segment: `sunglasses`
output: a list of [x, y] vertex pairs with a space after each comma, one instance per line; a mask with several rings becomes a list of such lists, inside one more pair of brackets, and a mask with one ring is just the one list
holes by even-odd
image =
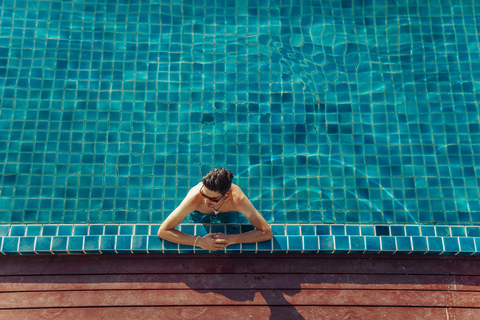
[[207, 196], [202, 192], [203, 186], [202, 187], [200, 190], [200, 194], [205, 198], [215, 203], [218, 203], [225, 195], [224, 193], [221, 197], [217, 198], [212, 198]]

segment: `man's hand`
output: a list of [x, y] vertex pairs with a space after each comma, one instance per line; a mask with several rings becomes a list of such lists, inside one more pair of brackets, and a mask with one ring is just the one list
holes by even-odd
[[220, 238], [218, 237], [219, 233], [212, 233], [214, 234], [209, 234], [203, 237], [200, 237], [197, 243], [202, 249], [212, 251], [216, 251], [220, 249], [224, 249], [228, 244], [226, 238]]
[[222, 233], [218, 232], [220, 233], [215, 233], [213, 237], [215, 239], [221, 239], [226, 241], [226, 246], [231, 245], [233, 244], [232, 237], [233, 236], [226, 234]]

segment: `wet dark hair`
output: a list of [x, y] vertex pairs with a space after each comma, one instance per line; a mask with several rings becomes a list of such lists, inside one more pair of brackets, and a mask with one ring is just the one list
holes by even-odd
[[215, 168], [203, 177], [203, 185], [211, 191], [218, 192], [224, 194], [229, 191], [232, 183], [233, 176], [232, 172], [224, 168]]

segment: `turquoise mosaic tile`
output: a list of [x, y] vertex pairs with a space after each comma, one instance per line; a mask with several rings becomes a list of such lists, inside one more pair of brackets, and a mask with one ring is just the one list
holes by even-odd
[[20, 254], [18, 253], [19, 241], [19, 237], [15, 236], [11, 236], [13, 237], [5, 237], [3, 241], [2, 248], [2, 252], [5, 254]]
[[107, 235], [118, 235], [119, 231], [119, 225], [105, 225], [105, 229], [104, 234]]
[[397, 236], [396, 239], [396, 243], [397, 249], [396, 253], [404, 254], [408, 254], [411, 253], [412, 249], [412, 241], [411, 237], [399, 236]]
[[[179, 250], [178, 253], [185, 254], [191, 254], [195, 253], [194, 247], [190, 246], [179, 244], [178, 249]], [[222, 253], [225, 251], [220, 252]]]
[[87, 225], [75, 225], [74, 230], [74, 235], [83, 236], [88, 235], [89, 226]]
[[286, 233], [289, 235], [300, 235], [300, 226], [298, 225], [288, 225], [287, 223], [286, 228]]
[[84, 247], [84, 243], [85, 237], [81, 236], [71, 236], [73, 237], [69, 237], [68, 242], [67, 249], [69, 254], [79, 254], [86, 253], [83, 251]]
[[[477, 255], [480, 246], [477, 227], [443, 226], [433, 226], [423, 230], [425, 234], [435, 234], [431, 236], [419, 235], [421, 229], [416, 225], [401, 225], [387, 226], [389, 235], [385, 235], [385, 229], [372, 226], [358, 226], [346, 225], [331, 229], [332, 225], [313, 225], [304, 225], [273, 225], [274, 236], [272, 240], [258, 243], [229, 245], [226, 249], [215, 251], [217, 253], [301, 253], [309, 254], [322, 253], [349, 254], [420, 254]], [[124, 227], [122, 236], [115, 234], [120, 229], [118, 225], [33, 225], [32, 233], [37, 234], [47, 226], [52, 230], [62, 230], [61, 234], [53, 236], [44, 235], [30, 236], [16, 236], [24, 231], [23, 226], [12, 226], [7, 230], [13, 230], [13, 235], [0, 237], [0, 254], [78, 254], [93, 253], [118, 254], [122, 253], [135, 254], [162, 253], [210, 253], [202, 248], [185, 245], [180, 245], [159, 239], [156, 233], [159, 225], [143, 225], [139, 228]], [[205, 236], [211, 231], [218, 232], [239, 233], [243, 230], [252, 230], [252, 225], [216, 224], [212, 226], [201, 224], [185, 224], [178, 227], [181, 231], [194, 236]], [[111, 227], [110, 235], [101, 235], [99, 230], [106, 230]], [[369, 235], [357, 235], [362, 231]], [[348, 234], [333, 234], [344, 232]], [[301, 232], [310, 234], [298, 234]], [[371, 234], [374, 230], [377, 234]]]
[[115, 244], [116, 244], [114, 235], [106, 235], [100, 237], [100, 251], [105, 254], [113, 254], [117, 253], [115, 249]]
[[[272, 246], [272, 242], [270, 241], [263, 241], [265, 242], [261, 242], [257, 243], [257, 253], [268, 253], [272, 252], [273, 247]], [[303, 249], [303, 244], [302, 246], [302, 251]]]
[[26, 254], [35, 254], [35, 252], [34, 250], [36, 237], [28, 236], [24, 237], [20, 237], [18, 249], [18, 252], [23, 255]]
[[420, 254], [423, 254], [428, 251], [427, 238], [425, 237], [416, 236], [412, 236], [412, 246], [414, 251]]
[[480, 227], [466, 227], [466, 235], [469, 237], [480, 237]]
[[330, 230], [332, 235], [345, 235], [345, 226], [343, 225], [331, 225]]
[[443, 237], [444, 247], [444, 253], [441, 254], [454, 254], [460, 251], [459, 242], [459, 238], [455, 237]]
[[162, 240], [158, 237], [155, 235], [156, 236], [149, 235], [148, 238], [148, 252], [153, 254], [158, 253], [163, 253], [163, 247]]
[[67, 243], [68, 237], [64, 236], [55, 236], [57, 237], [52, 237], [52, 241], [51, 248], [52, 252], [56, 254], [66, 254], [68, 253], [67, 248]]
[[472, 255], [476, 250], [474, 240], [475, 239], [471, 238], [461, 237], [463, 238], [459, 238], [460, 248], [459, 252], [456, 254], [461, 255]]
[[301, 253], [303, 250], [303, 237], [298, 235], [290, 235], [292, 236], [288, 236], [288, 252], [294, 252]]
[[[226, 233], [229, 234], [237, 234], [241, 233], [241, 229], [239, 225], [226, 225]], [[278, 234], [282, 234], [284, 233], [280, 233]]]
[[451, 236], [450, 228], [447, 226], [436, 226], [435, 228], [436, 232], [436, 236], [441, 236], [443, 237], [448, 236], [446, 237]]
[[160, 225], [156, 224], [155, 225], [151, 225], [150, 228], [150, 235], [157, 235], [158, 231], [160, 227]]
[[103, 235], [104, 233], [104, 225], [90, 225], [89, 228], [89, 235]]
[[273, 248], [274, 252], [279, 253], [287, 253], [288, 249], [288, 240], [287, 236], [276, 236], [272, 239], [273, 243]]
[[59, 225], [58, 228], [58, 235], [61, 236], [68, 236], [72, 235], [73, 227], [73, 225]]
[[424, 236], [436, 236], [435, 227], [431, 226], [421, 226], [421, 235]]
[[163, 249], [164, 253], [179, 253], [179, 244], [173, 243], [166, 240], [162, 240], [163, 244]]
[[203, 224], [196, 224], [195, 227], [195, 235], [200, 236], [204, 236], [210, 233], [209, 230], [209, 228], [207, 229], [208, 226], [207, 226]]
[[359, 226], [354, 226], [347, 225], [345, 229], [346, 229], [346, 235], [360, 235], [360, 230]]
[[394, 225], [390, 226], [390, 234], [393, 236], [404, 236], [406, 235], [405, 226], [397, 226]]
[[381, 252], [384, 253], [394, 253], [397, 251], [395, 237], [387, 236], [383, 236], [385, 237], [380, 237], [381, 247]]
[[210, 233], [225, 233], [225, 225], [214, 224], [210, 226], [212, 227], [211, 228]]
[[375, 235], [375, 230], [374, 226], [361, 226], [361, 235], [366, 236], [371, 236]]
[[134, 253], [132, 251], [132, 237], [130, 236], [124, 235], [120, 235], [116, 237], [116, 249], [117, 253], [128, 254]]
[[[195, 235], [195, 227], [196, 226], [192, 225], [185, 224], [180, 226], [180, 231], [186, 234], [191, 235]], [[225, 233], [225, 227], [222, 232], [221, 230], [220, 230], [216, 232], [221, 232]]]
[[40, 236], [42, 237], [37, 237], [37, 239], [35, 243], [35, 252], [39, 254], [53, 254], [53, 252], [51, 250], [52, 241], [52, 237], [50, 236]]
[[309, 253], [313, 254], [314, 253], [318, 253], [318, 251], [320, 248], [319, 241], [319, 237], [310, 235], [307, 235], [303, 237], [304, 239], [304, 249], [303, 253]]
[[319, 236], [320, 246], [320, 253], [332, 253], [335, 251], [334, 242], [334, 237], [330, 236]]
[[476, 237], [474, 239], [473, 237], [474, 241], [476, 250], [473, 254], [474, 255], [480, 255], [480, 238]]
[[120, 225], [120, 235], [133, 235], [134, 233], [134, 226], [132, 225]]
[[148, 253], [147, 248], [147, 239], [148, 239], [146, 235], [134, 235], [136, 236], [132, 236], [132, 249], [133, 253]]
[[359, 254], [363, 253], [366, 249], [365, 237], [361, 236], [351, 236], [350, 239], [350, 249], [349, 253]]
[[[229, 246], [225, 249], [226, 253], [234, 254], [239, 253], [241, 253], [241, 245], [239, 244], [234, 244]], [[272, 242], [272, 251], [273, 249], [274, 244]], [[198, 252], [197, 250], [196, 252]]]
[[378, 237], [368, 236], [366, 238], [366, 249], [365, 253], [372, 254], [376, 254], [380, 252], [381, 248], [380, 239], [382, 238]]
[[334, 240], [335, 253], [348, 253], [348, 252], [350, 249], [350, 238], [347, 236], [336, 236], [335, 235]]
[[420, 230], [419, 226], [407, 226], [405, 227], [406, 235], [409, 236], [420, 236]]
[[101, 253], [100, 248], [100, 236], [96, 235], [93, 235], [89, 236], [85, 236], [85, 240], [83, 250], [84, 248], [85, 253], [93, 254], [97, 254]]
[[316, 234], [320, 236], [321, 235], [329, 235], [331, 234], [330, 227], [329, 225], [317, 225], [316, 228]]
[[466, 236], [465, 227], [456, 226], [452, 226], [450, 227], [451, 233], [451, 235], [455, 237], [464, 237]]
[[315, 235], [315, 226], [313, 225], [302, 225], [300, 226], [301, 230], [301, 233], [303, 236], [308, 235]]
[[10, 236], [24, 236], [25, 234], [26, 226], [12, 226], [10, 230]]
[[149, 233], [149, 225], [135, 225], [135, 235], [148, 235]]
[[445, 251], [442, 237], [426, 237], [427, 239], [428, 246], [428, 250], [427, 254], [440, 254], [444, 252]]
[[8, 236], [10, 232], [10, 226], [4, 225], [0, 225], [0, 236]]
[[42, 231], [42, 236], [56, 236], [57, 234], [58, 225], [44, 225]]
[[388, 226], [375, 226], [375, 234], [378, 236], [386, 236], [390, 235], [390, 230]]
[[[271, 225], [275, 236], [270, 242], [229, 246], [223, 253], [261, 252], [440, 254], [478, 254], [480, 234], [480, 127], [478, 120], [480, 93], [480, 50], [477, 26], [480, 8], [475, 1], [443, 1], [436, 3], [365, 1], [320, 1], [300, 0], [256, 2], [195, 0], [178, 3], [161, 0], [156, 3], [85, 2], [32, 2], [5, 0], [0, 3], [0, 219], [0, 246], [2, 254], [159, 253], [204, 253], [208, 251], [159, 240], [156, 234], [160, 225], [204, 174], [214, 167], [227, 167], [235, 173], [235, 181]], [[200, 236], [213, 232], [239, 233], [254, 229], [243, 216], [230, 224], [196, 225], [188, 216], [178, 230]]]
[[[257, 249], [257, 243], [244, 243], [240, 244], [241, 248], [241, 252], [244, 253], [256, 253]], [[288, 241], [289, 237], [288, 239], [287, 237], [287, 243]], [[288, 244], [287, 245], [288, 247]]]
[[[475, 1], [412, 2], [275, 0], [261, 2], [212, 0], [139, 2], [127, 5], [121, 2], [3, 1], [0, 6], [0, 224], [102, 224], [137, 225], [160, 224], [211, 167], [227, 167], [235, 173], [235, 180], [269, 223], [294, 225], [315, 224], [356, 225], [417, 225], [480, 226], [479, 174], [480, 152], [480, 127], [478, 120], [480, 49], [477, 29], [479, 6]], [[372, 235], [347, 229], [343, 236]], [[51, 237], [61, 235], [47, 228], [41, 233]], [[232, 224], [246, 224], [244, 216]], [[420, 236], [407, 230], [403, 236]], [[143, 230], [135, 235], [149, 235]]]

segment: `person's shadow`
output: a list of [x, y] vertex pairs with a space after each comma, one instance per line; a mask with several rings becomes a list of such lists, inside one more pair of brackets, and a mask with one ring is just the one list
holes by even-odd
[[[202, 293], [211, 292], [222, 295], [229, 299], [234, 301], [248, 303], [250, 300], [252, 304], [258, 305], [261, 302], [256, 297], [257, 291], [262, 296], [271, 312], [270, 319], [304, 319], [296, 309], [285, 299], [285, 295], [292, 296], [300, 292], [301, 288], [301, 284], [292, 282], [288, 274], [279, 275], [246, 273], [234, 273], [238, 266], [239, 261], [242, 261], [244, 254], [238, 254], [238, 258], [234, 259], [222, 259], [222, 265], [214, 265], [218, 278], [216, 282], [215, 279], [211, 286], [199, 287], [197, 279], [193, 280], [186, 279], [185, 283], [189, 288]], [[218, 232], [224, 232], [223, 227], [229, 233], [239, 233], [254, 230], [254, 227], [250, 225], [242, 225], [242, 231], [238, 225], [219, 220], [220, 224], [202, 224], [206, 234]], [[221, 252], [225, 253], [225, 249], [217, 252]], [[283, 285], [283, 289], [277, 288]], [[210, 253], [216, 254], [215, 250]], [[209, 274], [210, 279], [213, 274]], [[255, 257], [249, 259], [255, 259]]]
[[[244, 258], [244, 254], [229, 255], [229, 258], [215, 259], [214, 273], [203, 274], [194, 279], [188, 277], [184, 282], [186, 286], [195, 291], [204, 294], [209, 292], [222, 295], [228, 299], [234, 301], [241, 302], [245, 305], [268, 306], [271, 312], [270, 319], [304, 319], [304, 317], [297, 311], [295, 307], [288, 302], [284, 295], [291, 296], [301, 292], [301, 282], [295, 282], [289, 274], [257, 273], [248, 273], [238, 272], [239, 264], [244, 264], [256, 259], [255, 257]], [[258, 297], [258, 293], [261, 295], [264, 301]], [[199, 281], [199, 277], [204, 281]]]
[[[214, 310], [224, 307], [228, 310], [230, 306], [247, 307], [263, 307], [257, 318], [265, 318], [270, 308], [270, 319], [291, 319], [318, 318], [324, 306], [347, 306], [335, 309], [339, 312], [346, 310], [345, 317], [352, 315], [349, 306], [377, 306], [382, 300], [377, 291], [395, 292], [380, 305], [416, 306], [411, 294], [416, 290], [418, 297], [435, 294], [439, 291], [471, 290], [478, 287], [478, 257], [419, 256], [361, 255], [340, 255], [325, 254], [319, 255], [297, 254], [197, 254], [193, 255], [163, 254], [146, 256], [138, 255], [99, 255], [83, 256], [72, 255], [50, 256], [19, 256], [3, 257], [1, 283], [6, 291], [39, 292], [43, 291], [124, 290], [134, 295], [136, 290], [151, 290], [153, 296], [161, 290], [164, 296], [169, 294], [169, 290], [196, 291], [195, 295], [186, 295], [174, 305], [185, 307], [212, 306]], [[138, 305], [123, 301], [108, 307], [130, 307]], [[144, 302], [154, 307], [164, 307], [162, 303], [155, 304], [154, 300]], [[405, 299], [397, 294], [405, 290]], [[187, 299], [200, 299], [195, 302]], [[430, 303], [435, 300], [427, 299]]]

